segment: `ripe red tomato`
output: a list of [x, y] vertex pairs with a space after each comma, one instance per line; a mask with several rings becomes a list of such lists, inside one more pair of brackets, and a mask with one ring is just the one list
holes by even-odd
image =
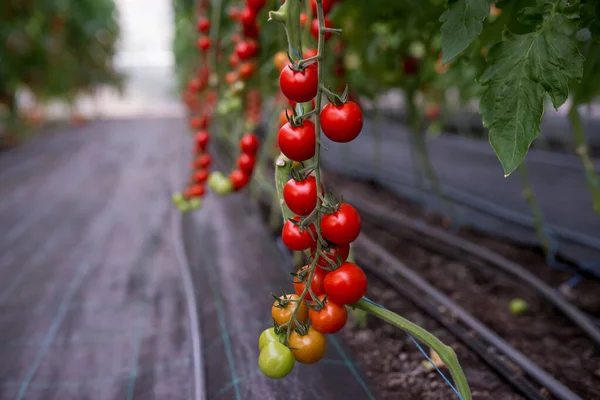
[[347, 101], [344, 105], [338, 106], [332, 104], [328, 104], [321, 110], [321, 125], [323, 133], [332, 141], [340, 143], [346, 143], [351, 141], [359, 135], [363, 126], [363, 114], [361, 108], [355, 103], [351, 101]]
[[[319, 39], [319, 24], [318, 19], [315, 18], [311, 23], [310, 32], [314, 39], [317, 40]], [[333, 25], [332, 25], [331, 21], [326, 18], [324, 20], [324, 26], [327, 28], [332, 28]], [[325, 32], [324, 36], [324, 40], [327, 41], [329, 40], [332, 34], [331, 32]]]
[[230, 7], [228, 10], [228, 15], [231, 20], [235, 21], [240, 19], [240, 15], [241, 13], [239, 7]]
[[197, 93], [201, 88], [201, 82], [197, 79], [193, 79], [189, 81], [188, 86], [188, 90], [194, 93]]
[[206, 36], [201, 36], [197, 41], [197, 46], [200, 50], [205, 51], [207, 51], [211, 46], [211, 39]]
[[311, 175], [302, 181], [298, 181], [291, 179], [287, 182], [283, 189], [283, 194], [284, 200], [290, 210], [294, 213], [300, 215], [308, 215], [315, 209], [317, 202], [317, 186], [315, 177]]
[[237, 191], [241, 189], [246, 186], [249, 182], [250, 178], [246, 173], [240, 170], [234, 170], [234, 171], [230, 173], [229, 178], [232, 184], [234, 191]]
[[251, 175], [255, 165], [255, 159], [254, 157], [244, 153], [243, 153], [238, 157], [237, 164], [240, 170], [248, 174], [249, 175]]
[[247, 7], [243, 8], [245, 9], [242, 9], [239, 15], [239, 19], [242, 25], [246, 26], [247, 25], [254, 25], [256, 22], [256, 11], [251, 8]]
[[300, 162], [310, 159], [315, 155], [316, 143], [315, 125], [310, 120], [304, 120], [301, 126], [294, 127], [289, 122], [280, 128], [278, 136], [278, 143], [281, 150], [285, 156], [294, 161]]
[[255, 56], [258, 52], [258, 44], [254, 39], [249, 39], [238, 43], [235, 47], [235, 51], [240, 60], [246, 60], [250, 59]]
[[204, 154], [200, 156], [194, 161], [194, 167], [197, 168], [203, 168], [201, 169], [208, 168], [211, 164], [212, 160], [211, 156], [207, 154]]
[[210, 140], [210, 138], [209, 133], [203, 130], [203, 131], [198, 132], [195, 137], [195, 141], [198, 148], [204, 151]]
[[[317, 297], [325, 294], [325, 290], [323, 284], [328, 272], [320, 268], [316, 268], [313, 274], [312, 280], [310, 286], [311, 290]], [[293, 282], [296, 293], [300, 296], [306, 286], [304, 282], [299, 278], [295, 277]], [[298, 274], [303, 270], [307, 269], [311, 266], [307, 265], [297, 271]], [[308, 293], [305, 298], [312, 301], [312, 296]], [[308, 273], [306, 273], [306, 279], [308, 279]]]
[[205, 129], [206, 129], [208, 122], [208, 118], [207, 118], [203, 116], [199, 116], [197, 117], [193, 117], [190, 121], [190, 125], [194, 130]]
[[186, 198], [199, 197], [203, 197], [205, 193], [205, 189], [203, 185], [194, 185], [187, 189], [184, 194]]
[[301, 13], [300, 16], [300, 24], [303, 28], [308, 20], [308, 17], [306, 13]]
[[[339, 246], [333, 245], [321, 251], [325, 254], [325, 256], [321, 256], [317, 263], [318, 266], [324, 268], [331, 268], [333, 265], [328, 261], [328, 259], [334, 262], [338, 266], [345, 262], [349, 255], [350, 249], [350, 245], [348, 244]], [[314, 258], [317, 247], [316, 242], [311, 248], [311, 258]]]
[[258, 11], [264, 7], [266, 3], [266, 0], [246, 0], [246, 3], [248, 7]]
[[242, 152], [251, 156], [255, 156], [257, 154], [259, 146], [259, 139], [255, 135], [250, 133], [245, 133], [240, 140], [240, 148]]
[[359, 215], [355, 208], [346, 203], [342, 203], [339, 209], [335, 212], [331, 214], [326, 214], [321, 217], [321, 228], [323, 237], [327, 240], [338, 245], [350, 244], [359, 236], [361, 227], [361, 220]]
[[[311, 245], [315, 243], [316, 231], [313, 224], [301, 231], [299, 227], [290, 221], [286, 221], [282, 230], [282, 238], [283, 242], [289, 249], [297, 251], [302, 251], [311, 247]], [[293, 220], [300, 222], [300, 217], [294, 217]], [[312, 237], [310, 232], [312, 232]]]
[[[322, 6], [324, 15], [327, 15], [330, 11], [333, 5], [334, 1], [335, 0], [323, 0], [322, 2]], [[316, 18], [317, 14], [317, 5], [316, 0], [311, 0], [311, 6], [313, 14]]]
[[329, 300], [335, 303], [347, 305], [354, 304], [362, 298], [366, 292], [367, 288], [367, 279], [362, 269], [355, 264], [349, 262], [345, 262], [338, 269], [327, 274], [324, 280], [324, 288]]
[[230, 71], [226, 73], [225, 78], [226, 83], [230, 85], [234, 84], [237, 81], [239, 77], [238, 73], [235, 71]]
[[205, 17], [200, 17], [197, 24], [197, 28], [200, 33], [207, 33], [210, 29], [210, 21]]
[[198, 170], [194, 175], [194, 182], [200, 184], [206, 182], [209, 176], [209, 174], [207, 170]]
[[241, 79], [245, 80], [250, 78], [254, 73], [256, 69], [256, 64], [252, 61], [248, 61], [250, 62], [245, 62], [240, 65], [239, 70], [239, 75]]
[[412, 56], [408, 56], [403, 59], [403, 69], [405, 74], [411, 76], [409, 75], [414, 75], [418, 70], [419, 65], [419, 61], [416, 57]]
[[259, 28], [256, 22], [249, 24], [244, 24], [243, 27], [243, 33], [246, 38], [257, 38], [259, 34]]
[[[311, 309], [309, 311], [309, 316], [312, 326], [318, 331], [324, 334], [332, 334], [337, 332], [343, 328], [347, 321], [347, 313], [346, 308], [342, 305], [337, 304], [329, 300], [328, 299], [324, 307], [324, 308], [318, 311]], [[317, 297], [322, 301], [324, 296]]]
[[302, 71], [293, 71], [289, 64], [281, 70], [280, 79], [279, 79], [281, 90], [288, 99], [297, 102], [308, 102], [316, 96], [318, 88], [318, 72], [316, 64], [312, 64], [308, 66]]
[[291, 115], [292, 115], [292, 111], [291, 109], [287, 109], [287, 114], [286, 113], [286, 109], [285, 109], [281, 111], [279, 118], [279, 126], [280, 128], [284, 126], [287, 122], [288, 124], [287, 115]]
[[237, 67], [239, 63], [239, 59], [237, 55], [238, 54], [232, 53], [229, 57], [229, 65], [233, 68]]

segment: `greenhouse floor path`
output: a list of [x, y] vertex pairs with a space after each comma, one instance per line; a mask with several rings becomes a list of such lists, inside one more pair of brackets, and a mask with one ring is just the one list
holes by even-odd
[[177, 254], [178, 241], [175, 234], [180, 216], [170, 204], [170, 195], [182, 181], [187, 153], [183, 121], [172, 119], [96, 121], [79, 128], [63, 128], [44, 131], [28, 142], [0, 154], [0, 366], [0, 399], [90, 400], [119, 399], [192, 399], [194, 387], [190, 327]]

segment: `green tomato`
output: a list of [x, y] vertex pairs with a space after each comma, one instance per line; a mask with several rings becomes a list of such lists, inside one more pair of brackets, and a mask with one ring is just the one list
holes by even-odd
[[262, 350], [262, 348], [271, 342], [279, 342], [279, 335], [276, 334], [274, 328], [271, 328], [264, 330], [261, 334], [259, 338], [259, 350]]
[[526, 301], [520, 298], [515, 298], [510, 301], [509, 307], [511, 312], [516, 315], [521, 315], [525, 313], [528, 309], [528, 305]]
[[263, 347], [260, 352], [258, 363], [261, 372], [266, 376], [273, 379], [277, 379], [285, 377], [293, 370], [295, 363], [295, 359], [291, 350], [286, 346], [278, 342], [273, 341]]
[[195, 210], [201, 207], [201, 200], [198, 198], [193, 198], [189, 200], [189, 203], [188, 203], [191, 210]]
[[216, 171], [216, 172], [211, 173], [208, 179], [208, 186], [216, 193], [220, 195], [226, 195], [232, 192], [233, 188], [231, 181], [224, 175], [220, 172]]
[[179, 192], [175, 192], [172, 196], [172, 200], [173, 204], [177, 205], [184, 201], [183, 195]]
[[181, 212], [185, 213], [189, 211], [190, 211], [190, 207], [188, 202], [185, 201], [178, 204], [177, 205], [177, 206]]

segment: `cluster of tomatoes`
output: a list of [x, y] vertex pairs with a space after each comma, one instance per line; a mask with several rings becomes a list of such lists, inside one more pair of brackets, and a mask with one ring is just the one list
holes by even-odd
[[[363, 271], [358, 265], [347, 261], [351, 245], [360, 234], [361, 220], [357, 210], [349, 204], [334, 199], [330, 196], [320, 196], [324, 189], [309, 167], [304, 167], [304, 162], [309, 162], [316, 154], [317, 141], [316, 128], [313, 122], [292, 110], [292, 115], [286, 115], [287, 122], [281, 126], [278, 135], [278, 144], [283, 155], [295, 162], [291, 178], [283, 187], [283, 199], [286, 205], [295, 216], [286, 221], [282, 230], [282, 241], [290, 250], [307, 252], [310, 262], [293, 274], [293, 283], [296, 294], [284, 294], [276, 299], [272, 306], [273, 327], [264, 331], [259, 338], [259, 367], [266, 376], [279, 379], [290, 373], [296, 361], [306, 364], [316, 363], [324, 356], [326, 349], [326, 340], [324, 335], [336, 333], [345, 326], [347, 319], [346, 307], [359, 301], [367, 290], [367, 279]], [[328, 92], [329, 103], [322, 109], [307, 113], [309, 117], [320, 110], [321, 131], [331, 140], [340, 143], [350, 142], [360, 134], [363, 124], [362, 110], [356, 103], [347, 100], [347, 92], [340, 96]], [[318, 95], [319, 81], [316, 59], [286, 64], [280, 71], [280, 89], [290, 103], [309, 103]]]

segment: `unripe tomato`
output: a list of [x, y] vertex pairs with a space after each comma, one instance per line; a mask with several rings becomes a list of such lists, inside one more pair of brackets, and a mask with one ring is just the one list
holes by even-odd
[[201, 36], [197, 41], [197, 46], [200, 50], [205, 51], [207, 51], [211, 46], [211, 39], [206, 36]]
[[355, 139], [361, 132], [363, 125], [363, 114], [361, 109], [355, 102], [348, 101], [339, 107], [333, 104], [328, 104], [321, 110], [321, 128], [326, 137], [335, 142], [342, 143], [346, 143]]
[[240, 170], [234, 170], [234, 171], [230, 173], [229, 178], [233, 187], [233, 191], [238, 191], [245, 187], [249, 182], [250, 178], [250, 176], [244, 172]]
[[[323, 295], [325, 294], [324, 281], [328, 273], [328, 272], [320, 268], [315, 268], [310, 286], [313, 293], [317, 296]], [[294, 286], [296, 293], [300, 296], [305, 289], [306, 285], [299, 277], [295, 277], [293, 281]], [[303, 270], [307, 269], [311, 266], [307, 265], [297, 271], [298, 274]], [[308, 300], [312, 300], [312, 296], [308, 292], [305, 298]], [[307, 280], [309, 276], [307, 272], [306, 278]]]
[[289, 122], [280, 128], [278, 135], [278, 143], [282, 153], [293, 161], [301, 162], [310, 159], [315, 155], [316, 145], [316, 138], [315, 125], [307, 119], [302, 122], [302, 125], [298, 126], [292, 126]]
[[[314, 39], [318, 41], [319, 37], [319, 24], [318, 19], [315, 18], [311, 23], [310, 32]], [[324, 20], [324, 26], [327, 28], [332, 28], [332, 24], [331, 21], [326, 18]], [[330, 32], [325, 32], [324, 36], [324, 40], [327, 41], [331, 38], [332, 33]]]
[[367, 279], [362, 269], [355, 264], [349, 262], [345, 262], [336, 270], [329, 273], [324, 279], [324, 289], [328, 296], [329, 300], [337, 304], [350, 305], [355, 303], [363, 297], [367, 289]]
[[251, 175], [255, 165], [255, 159], [254, 157], [244, 153], [243, 153], [238, 157], [237, 164], [239, 169], [249, 175]]
[[438, 118], [440, 113], [440, 108], [439, 104], [435, 103], [428, 103], [425, 107], [425, 115], [428, 119], [432, 120]]
[[198, 21], [197, 26], [198, 32], [203, 33], [207, 33], [210, 29], [210, 21], [205, 17], [200, 17]]
[[266, 3], [266, 0], [246, 0], [246, 3], [248, 7], [258, 11], [264, 7]]
[[[334, 265], [338, 266], [345, 262], [349, 255], [350, 249], [350, 245], [348, 244], [339, 246], [333, 245], [325, 249], [321, 249], [325, 256], [320, 256], [317, 262], [317, 266], [324, 268], [330, 268]], [[316, 242], [311, 248], [311, 258], [314, 258], [317, 247]], [[331, 263], [327, 260], [332, 260], [334, 264]]]
[[195, 142], [199, 149], [203, 151], [205, 150], [210, 140], [210, 137], [208, 133], [209, 132], [203, 131], [198, 132], [195, 137]]
[[[311, 247], [315, 243], [316, 233], [315, 226], [312, 224], [300, 231], [300, 227], [290, 221], [286, 221], [282, 230], [282, 238], [283, 242], [290, 250], [303, 251]], [[293, 221], [300, 221], [300, 217], [293, 217]]]
[[245, 133], [240, 140], [240, 148], [242, 152], [251, 156], [255, 156], [257, 154], [259, 146], [259, 140], [256, 135], [249, 133]]
[[[334, 0], [323, 0], [322, 2], [322, 6], [324, 15], [327, 15], [330, 11], [334, 3]], [[316, 18], [317, 14], [317, 5], [316, 0], [311, 0], [311, 6], [313, 14]]]
[[286, 183], [283, 189], [283, 197], [286, 204], [293, 213], [299, 215], [308, 215], [315, 209], [317, 202], [317, 188], [315, 176], [309, 175], [305, 180], [298, 181], [291, 179]]
[[194, 182], [200, 184], [206, 182], [209, 176], [209, 174], [207, 170], [198, 170], [194, 175]]
[[289, 64], [281, 70], [279, 81], [282, 93], [290, 100], [301, 103], [310, 101], [316, 96], [318, 89], [318, 72], [316, 64], [312, 64], [308, 66], [302, 71], [293, 71]]
[[296, 360], [297, 361], [304, 364], [313, 364], [322, 359], [325, 354], [327, 346], [327, 342], [325, 336], [311, 326], [306, 335], [301, 335], [295, 331], [291, 332], [289, 339], [289, 346]]
[[260, 350], [269, 343], [272, 342], [279, 342], [279, 335], [276, 334], [274, 328], [268, 328], [262, 332], [259, 338], [259, 350]]
[[277, 379], [285, 377], [292, 371], [295, 364], [295, 359], [293, 354], [289, 348], [278, 342], [272, 342], [263, 347], [263, 348], [260, 352], [258, 362], [259, 367], [262, 373], [266, 376], [273, 379]]
[[[272, 317], [274, 322], [279, 326], [289, 322], [296, 308], [298, 308], [296, 315], [296, 319], [302, 323], [306, 323], [308, 319], [308, 308], [304, 302], [301, 303], [297, 302], [299, 296], [295, 294], [287, 294], [284, 299], [295, 300], [287, 303], [285, 307], [280, 307], [278, 301], [274, 301], [272, 308]], [[296, 323], [292, 322], [289, 328], [293, 329], [296, 327]], [[285, 297], [280, 296], [280, 300]]]
[[361, 228], [361, 220], [359, 215], [355, 208], [346, 203], [342, 203], [339, 209], [333, 213], [323, 215], [321, 219], [321, 228], [323, 237], [327, 240], [338, 245], [350, 244], [359, 236]]
[[289, 62], [288, 56], [285, 52], [281, 51], [276, 53], [273, 60], [275, 68], [279, 71], [281, 71]]
[[242, 63], [239, 68], [239, 75], [241, 79], [249, 79], [254, 73], [256, 69], [256, 65], [253, 61], [249, 61], [249, 62]]
[[211, 165], [212, 159], [210, 155], [208, 154], [205, 154], [201, 155], [195, 160], [193, 165], [195, 169], [196, 168], [203, 169], [207, 168]]
[[254, 25], [256, 21], [256, 11], [251, 8], [247, 7], [243, 8], [239, 15], [239, 19], [242, 25], [246, 26], [247, 25]]
[[208, 181], [208, 185], [213, 191], [219, 195], [225, 195], [229, 194], [233, 190], [233, 186], [229, 178], [225, 177], [222, 173], [217, 171], [210, 174]]
[[[331, 301], [327, 300], [323, 309], [317, 311], [312, 309], [309, 310], [309, 317], [313, 328], [324, 334], [332, 334], [337, 332], [343, 328], [347, 321], [347, 311], [345, 306], [337, 304]], [[319, 297], [322, 302], [325, 296], [319, 296]]]

